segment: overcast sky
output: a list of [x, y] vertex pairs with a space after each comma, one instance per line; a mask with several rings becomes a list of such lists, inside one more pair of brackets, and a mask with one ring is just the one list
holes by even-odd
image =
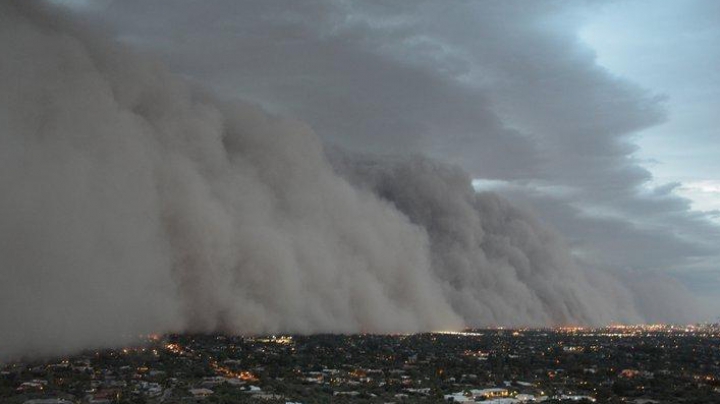
[[707, 301], [720, 301], [720, 230], [715, 209], [720, 209], [720, 155], [718, 106], [720, 102], [720, 3], [713, 1], [463, 1], [453, 2], [309, 1], [273, 0], [239, 1], [149, 0], [79, 1], [65, 2], [74, 13], [110, 28], [119, 40], [162, 59], [174, 71], [210, 87], [223, 97], [244, 99], [263, 104], [267, 109], [304, 120], [328, 143], [352, 150], [392, 154], [423, 154], [460, 165], [472, 174], [479, 189], [492, 188], [530, 209], [569, 240], [578, 259], [604, 270], [633, 272], [656, 271], [678, 279]]
[[668, 96], [668, 121], [643, 132], [637, 142], [640, 147], [639, 155], [654, 175], [656, 182], [680, 181], [684, 184], [676, 191], [692, 199], [695, 208], [703, 210], [720, 209], [720, 189], [717, 174], [720, 170], [720, 149], [717, 108], [720, 97], [720, 74], [717, 68], [720, 58], [717, 42], [720, 37], [720, 4], [711, 1], [659, 2], [643, 1], [619, 2], [604, 8], [581, 29], [579, 36], [597, 52], [597, 63], [610, 71]]

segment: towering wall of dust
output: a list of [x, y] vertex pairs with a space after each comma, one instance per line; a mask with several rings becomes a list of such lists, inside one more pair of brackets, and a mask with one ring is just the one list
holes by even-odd
[[361, 156], [344, 156], [334, 158], [335, 165], [355, 184], [371, 190], [383, 199], [391, 202], [417, 225], [426, 229], [429, 235], [433, 272], [442, 282], [445, 294], [455, 310], [471, 325], [607, 324], [612, 321], [641, 321], [635, 310], [631, 293], [608, 275], [586, 271], [579, 267], [570, 255], [568, 247], [553, 233], [542, 226], [528, 214], [512, 206], [505, 200], [491, 193], [475, 193], [470, 178], [459, 169], [423, 158], [392, 160]]
[[426, 234], [388, 204], [338, 178], [324, 158], [317, 136], [300, 123], [273, 117], [249, 105], [220, 105], [157, 67], [138, 60], [116, 48], [106, 50], [62, 30], [62, 22], [48, 22], [4, 3], [0, 12], [0, 109], [2, 116], [0, 132], [0, 255], [3, 280], [0, 284], [0, 348], [2, 355], [50, 352], [118, 341], [141, 332], [180, 330], [256, 332], [295, 331], [412, 331], [461, 326], [462, 322], [444, 299], [441, 287], [431, 273]]
[[0, 357], [66, 352], [84, 347], [118, 344], [140, 333], [176, 331], [283, 332], [414, 331], [485, 324], [537, 324], [603, 321], [620, 315], [614, 295], [598, 293], [553, 236], [497, 197], [473, 194], [465, 175], [423, 160], [400, 164], [346, 162], [345, 174], [360, 186], [353, 186], [328, 163], [318, 138], [304, 124], [270, 115], [249, 104], [222, 104], [155, 65], [70, 26], [15, 2], [0, 3], [0, 325]]

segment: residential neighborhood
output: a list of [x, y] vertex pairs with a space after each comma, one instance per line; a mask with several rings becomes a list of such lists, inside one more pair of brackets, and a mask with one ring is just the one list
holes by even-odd
[[139, 337], [137, 346], [85, 352], [72, 356], [48, 360], [5, 363], [0, 365], [0, 402], [11, 404], [39, 404], [280, 403], [403, 403], [482, 402], [490, 404], [531, 403], [703, 403], [720, 401], [720, 327], [709, 325], [694, 327], [653, 326], [620, 326], [592, 329], [574, 327], [551, 329], [494, 329], [402, 335], [229, 336], [221, 335], [152, 335]]

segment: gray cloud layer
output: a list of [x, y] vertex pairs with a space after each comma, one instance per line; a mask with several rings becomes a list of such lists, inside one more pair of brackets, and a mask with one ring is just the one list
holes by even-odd
[[[271, 115], [250, 104], [219, 101], [169, 73], [160, 64], [140, 58], [82, 28], [73, 27], [57, 14], [51, 17], [20, 2], [0, 4], [0, 187], [4, 190], [0, 202], [0, 323], [0, 355], [5, 356], [67, 352], [84, 347], [120, 343], [139, 333], [176, 331], [283, 332], [419, 331], [466, 325], [592, 323], [642, 320], [644, 314], [636, 294], [609, 275], [580, 266], [563, 242], [534, 218], [493, 194], [475, 194], [469, 176], [458, 168], [424, 158], [360, 157], [331, 149], [332, 166], [319, 139], [304, 123]], [[488, 118], [503, 136], [521, 136]]]

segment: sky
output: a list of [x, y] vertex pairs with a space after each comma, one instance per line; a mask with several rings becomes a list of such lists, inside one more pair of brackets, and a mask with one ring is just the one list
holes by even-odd
[[679, 281], [709, 306], [720, 301], [720, 230], [717, 211], [720, 207], [720, 173], [717, 106], [720, 102], [719, 58], [720, 6], [714, 0], [670, 1], [461, 1], [450, 4], [437, 2], [267, 1], [177, 1], [139, 0], [62, 2], [79, 17], [110, 30], [116, 39], [165, 63], [173, 71], [212, 89], [225, 99], [240, 98], [261, 104], [268, 110], [306, 122], [327, 144], [354, 152], [393, 155], [423, 155], [460, 166], [471, 175], [478, 190], [494, 190], [534, 214], [565, 237], [575, 257], [585, 265], [614, 273], [665, 276]]
[[720, 74], [716, 67], [720, 61], [720, 52], [715, 45], [720, 36], [719, 11], [717, 3], [697, 1], [681, 2], [675, 1], [665, 2], [634, 1], [615, 3], [603, 8], [580, 30], [579, 35], [597, 54], [597, 63], [611, 72], [667, 95], [669, 117], [666, 123], [644, 130], [637, 141], [640, 148], [638, 154], [653, 174], [655, 182], [682, 182], [676, 192], [692, 200], [694, 209], [709, 211], [720, 208], [718, 181], [720, 147], [717, 108], [720, 97]]

